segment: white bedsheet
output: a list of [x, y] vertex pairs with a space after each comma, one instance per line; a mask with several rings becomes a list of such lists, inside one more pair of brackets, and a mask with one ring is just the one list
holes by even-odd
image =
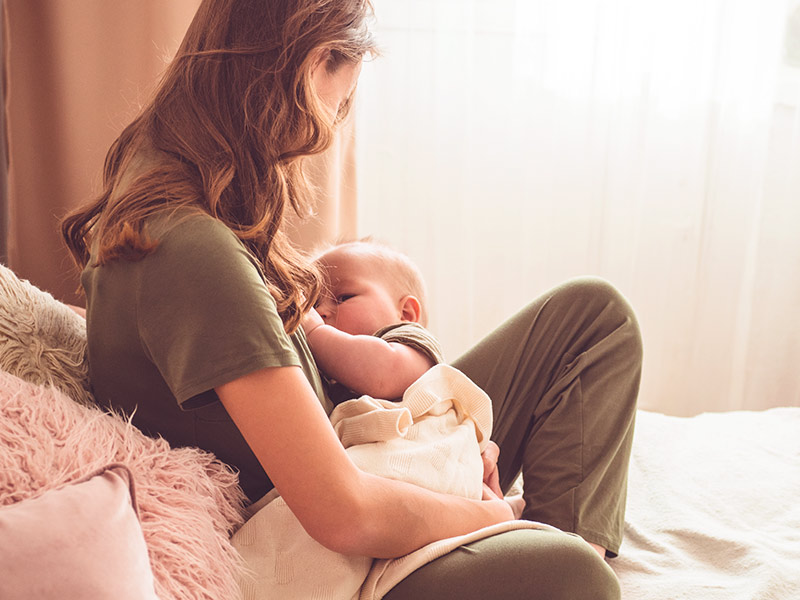
[[622, 584], [623, 600], [800, 600], [800, 408], [779, 408], [758, 412], [707, 413], [691, 418], [677, 418], [639, 410], [630, 469], [625, 537], [619, 557], [610, 561]]

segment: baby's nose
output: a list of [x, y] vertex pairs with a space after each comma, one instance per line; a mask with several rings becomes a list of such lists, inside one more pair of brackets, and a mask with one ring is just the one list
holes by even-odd
[[330, 325], [335, 321], [336, 311], [335, 303], [328, 299], [321, 299], [317, 306], [316, 310], [325, 323]]

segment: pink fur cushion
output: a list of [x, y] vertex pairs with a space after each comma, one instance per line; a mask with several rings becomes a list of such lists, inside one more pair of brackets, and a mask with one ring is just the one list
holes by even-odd
[[242, 523], [241, 506], [244, 497], [237, 483], [237, 476], [211, 455], [192, 448], [170, 449], [166, 441], [148, 438], [124, 419], [74, 402], [58, 390], [26, 382], [0, 370], [0, 506], [19, 502], [80, 479], [110, 463], [122, 463], [130, 469], [136, 482], [140, 521], [155, 578], [156, 593], [161, 600], [226, 600], [238, 597], [237, 579], [241, 568], [238, 556], [229, 541], [229, 534]]
[[136, 512], [136, 502], [130, 472], [121, 465], [112, 465], [78, 482], [46, 492], [42, 495], [0, 508], [0, 597], [4, 600], [61, 600], [65, 598], [112, 598], [116, 600], [157, 600], [147, 550]]

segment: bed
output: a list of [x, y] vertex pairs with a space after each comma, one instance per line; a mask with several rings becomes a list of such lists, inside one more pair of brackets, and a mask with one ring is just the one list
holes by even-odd
[[787, 407], [754, 412], [744, 411], [702, 414], [691, 418], [680, 418], [644, 411], [638, 413], [630, 468], [624, 542], [619, 557], [609, 562], [621, 581], [624, 600], [800, 600], [800, 407]]
[[[624, 600], [800, 600], [800, 407], [787, 407], [755, 412], [706, 413], [687, 419], [639, 410], [630, 469], [625, 538], [619, 557], [609, 562], [621, 581]], [[76, 419], [99, 419], [97, 409], [90, 406], [85, 360], [85, 328], [70, 309], [0, 265], [0, 368], [12, 377], [52, 391], [48, 402], [64, 401], [76, 407], [61, 407]], [[162, 597], [190, 597], [166, 592], [187, 569], [176, 564], [166, 565], [164, 557], [177, 554], [155, 546], [155, 535], [167, 527], [163, 509], [147, 514], [148, 501], [164, 501], [164, 488], [150, 492], [146, 480], [139, 490], [150, 557]], [[208, 484], [227, 488], [220, 502], [233, 504], [216, 508], [215, 516], [187, 515], [207, 519], [217, 564], [225, 559], [228, 578], [214, 589], [230, 586], [236, 566], [227, 534], [237, 522], [239, 496], [229, 489], [230, 481], [217, 474]], [[36, 483], [37, 489], [25, 490], [34, 477], [13, 479], [0, 476], [0, 495], [6, 505], [41, 491], [43, 481]], [[41, 444], [41, 452], [71, 452], [75, 479], [90, 466], [75, 463], [85, 456], [73, 448]], [[11, 402], [19, 402], [19, 393], [0, 388], [0, 399], [7, 409]], [[0, 461], [27, 462], [27, 458], [11, 457], [8, 446], [0, 446]], [[194, 597], [213, 598], [220, 594], [199, 594], [196, 581], [191, 582]], [[140, 477], [148, 477], [141, 464], [135, 466]], [[116, 461], [131, 454], [111, 453]], [[191, 506], [183, 495], [182, 506]]]

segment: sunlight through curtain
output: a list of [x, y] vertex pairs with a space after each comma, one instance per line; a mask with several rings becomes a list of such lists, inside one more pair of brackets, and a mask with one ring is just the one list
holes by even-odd
[[374, 0], [383, 57], [364, 65], [357, 106], [359, 234], [374, 234], [408, 252], [421, 266], [430, 286], [432, 327], [452, 359], [538, 293], [570, 276], [590, 274], [610, 279], [631, 301], [639, 316], [646, 345], [641, 407], [683, 416], [707, 411], [800, 404], [800, 7], [795, 0], [455, 0]]

